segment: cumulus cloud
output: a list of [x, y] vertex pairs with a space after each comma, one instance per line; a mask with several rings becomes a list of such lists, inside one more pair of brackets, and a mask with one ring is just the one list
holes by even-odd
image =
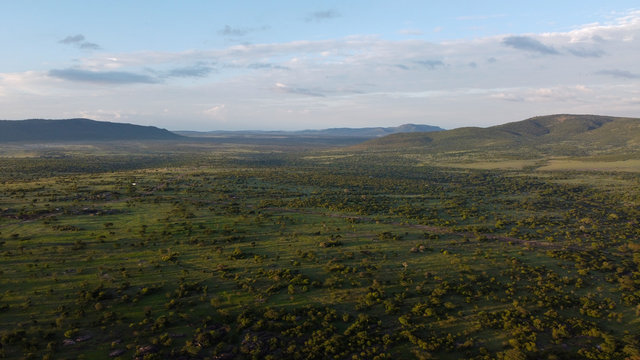
[[307, 15], [305, 19], [306, 22], [319, 21], [323, 21], [332, 19], [337, 18], [341, 16], [339, 12], [335, 10], [331, 9], [328, 10], [320, 11], [313, 12]]
[[67, 69], [54, 69], [49, 71], [48, 76], [70, 81], [95, 83], [104, 84], [127, 84], [144, 83], [149, 84], [158, 82], [156, 79], [147, 75], [121, 71], [92, 71], [69, 68]]
[[506, 46], [521, 50], [538, 53], [546, 55], [555, 55], [560, 53], [556, 49], [551, 46], [548, 46], [537, 40], [531, 37], [527, 36], [510, 36], [503, 39], [502, 43]]
[[75, 35], [71, 35], [57, 42], [62, 44], [71, 45], [75, 46], [80, 49], [87, 50], [98, 50], [102, 48], [98, 44], [86, 41], [84, 35], [80, 34]]

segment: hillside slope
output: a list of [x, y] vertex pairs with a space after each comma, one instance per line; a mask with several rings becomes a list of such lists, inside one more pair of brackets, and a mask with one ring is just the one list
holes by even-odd
[[0, 142], [55, 142], [78, 141], [123, 140], [171, 140], [183, 137], [166, 130], [151, 126], [143, 126], [130, 124], [96, 121], [88, 119], [78, 118], [76, 119], [54, 120], [33, 119], [25, 120], [0, 120]]
[[509, 152], [526, 156], [550, 155], [570, 156], [593, 155], [605, 153], [627, 153], [640, 151], [640, 119], [591, 115], [572, 115], [562, 114], [536, 117], [521, 121], [485, 128], [469, 127], [430, 133], [412, 133], [394, 134], [378, 139], [371, 140], [360, 145], [356, 148], [370, 150], [391, 150], [396, 151], [406, 149], [419, 150], [423, 152], [490, 151]]

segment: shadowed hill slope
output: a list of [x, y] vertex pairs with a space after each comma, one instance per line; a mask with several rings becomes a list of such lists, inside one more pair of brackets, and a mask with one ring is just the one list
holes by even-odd
[[0, 120], [0, 142], [52, 142], [118, 140], [171, 140], [184, 138], [167, 130], [151, 126], [143, 126], [130, 124], [96, 121], [88, 119], [79, 118], [75, 119], [55, 120], [32, 119], [28, 120]]
[[485, 128], [469, 127], [430, 133], [407, 133], [395, 134], [363, 143], [355, 148], [370, 150], [401, 150], [409, 148], [426, 152], [476, 151], [502, 151], [534, 155], [591, 155], [607, 152], [626, 153], [640, 150], [640, 119], [591, 115], [570, 115], [562, 114], [536, 117], [521, 121]]

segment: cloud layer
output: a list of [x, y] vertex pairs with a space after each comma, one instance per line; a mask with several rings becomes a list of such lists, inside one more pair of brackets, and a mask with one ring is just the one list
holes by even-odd
[[144, 83], [148, 84], [157, 82], [154, 78], [146, 75], [122, 71], [92, 71], [68, 68], [70, 69], [54, 69], [49, 71], [49, 76], [63, 80], [101, 84], [127, 84]]
[[640, 78], [640, 75], [632, 73], [630, 71], [615, 69], [611, 69], [613, 70], [603, 70], [596, 72], [596, 74], [601, 75], [610, 76], [615, 78], [628, 79], [636, 79]]
[[[17, 73], [0, 73], [0, 107], [11, 110], [2, 116], [9, 118], [77, 116], [81, 113], [94, 114], [105, 120], [145, 122], [175, 129], [261, 128], [284, 129], [348, 126], [395, 125], [409, 122], [434, 124], [447, 128], [466, 125], [490, 125], [548, 113], [592, 113], [638, 116], [640, 111], [640, 12], [631, 12], [608, 24], [589, 24], [567, 32], [536, 34], [513, 34], [437, 43], [406, 36], [401, 40], [390, 40], [374, 35], [358, 35], [341, 38], [238, 45], [182, 51], [145, 51], [114, 53], [102, 50], [90, 52], [66, 65], [51, 66], [48, 70]], [[266, 28], [246, 28], [227, 25], [217, 31], [221, 37], [244, 37]], [[61, 45], [97, 50], [80, 33], [60, 40]], [[305, 20], [309, 22], [325, 21], [341, 16], [336, 10], [326, 10], [309, 14]], [[419, 35], [419, 31], [397, 30], [400, 34]]]
[[502, 42], [505, 45], [516, 49], [523, 50], [546, 55], [556, 55], [560, 53], [551, 46], [546, 45], [539, 41], [534, 38], [527, 36], [510, 36], [505, 38]]

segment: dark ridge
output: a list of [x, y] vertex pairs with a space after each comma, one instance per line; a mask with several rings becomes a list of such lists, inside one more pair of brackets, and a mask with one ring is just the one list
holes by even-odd
[[609, 151], [638, 152], [640, 144], [640, 118], [612, 117], [608, 116], [559, 114], [559, 115], [540, 116], [520, 121], [484, 128], [469, 127], [428, 133], [410, 133], [394, 134], [381, 138], [368, 141], [355, 147], [362, 149], [398, 150], [405, 148], [411, 148], [430, 152], [495, 150], [500, 151], [513, 151], [562, 155], [593, 154]]
[[131, 124], [98, 121], [81, 118], [74, 119], [54, 120], [37, 119], [21, 120], [0, 120], [0, 142], [57, 142], [80, 141], [102, 141], [133, 140], [172, 140], [184, 137], [166, 130], [151, 126], [143, 126]]

